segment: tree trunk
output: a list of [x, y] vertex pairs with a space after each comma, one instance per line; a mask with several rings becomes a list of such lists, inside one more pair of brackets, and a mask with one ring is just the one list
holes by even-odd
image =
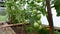
[[51, 12], [50, 1], [51, 0], [46, 0], [47, 10], [48, 15], [47, 18], [49, 23], [50, 29], [50, 34], [54, 34], [54, 30], [53, 21]]

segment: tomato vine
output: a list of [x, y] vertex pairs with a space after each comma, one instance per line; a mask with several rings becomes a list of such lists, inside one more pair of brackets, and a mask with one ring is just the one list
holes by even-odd
[[[6, 7], [6, 10], [9, 16], [9, 18], [11, 20], [12, 23], [30, 23], [30, 24], [32, 27], [30, 27], [28, 29], [30, 28], [31, 29], [31, 31], [37, 28], [37, 30], [42, 29], [42, 25], [41, 25], [41, 14], [45, 15], [45, 16], [47, 15], [47, 12], [46, 12], [46, 0], [7, 0], [5, 1], [5, 7]], [[59, 2], [57, 3], [58, 0], [54, 2], [54, 6], [57, 11], [57, 12], [59, 14], [59, 10], [60, 10], [59, 5], [60, 3]], [[57, 7], [57, 4], [58, 4], [58, 7]], [[56, 3], [57, 3], [57, 4]], [[30, 31], [30, 30], [29, 31]]]

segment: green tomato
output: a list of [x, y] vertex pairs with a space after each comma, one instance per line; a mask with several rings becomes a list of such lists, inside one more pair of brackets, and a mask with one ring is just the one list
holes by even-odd
[[33, 13], [37, 13], [37, 10], [35, 9], [31, 12]]
[[37, 3], [40, 3], [42, 1], [40, 0], [36, 0]]
[[35, 29], [36, 28], [40, 27], [39, 26], [39, 25], [36, 21], [34, 24]]
[[42, 29], [42, 26], [40, 24], [39, 29]]
[[37, 16], [38, 21], [40, 18], [41, 20], [41, 15], [39, 13]]
[[36, 21], [41, 25], [41, 21], [40, 20]]

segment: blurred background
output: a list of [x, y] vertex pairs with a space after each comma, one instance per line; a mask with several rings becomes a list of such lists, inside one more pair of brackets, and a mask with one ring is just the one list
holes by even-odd
[[0, 0], [0, 23], [2, 21], [6, 21], [7, 19], [7, 13], [4, 6], [4, 0]]

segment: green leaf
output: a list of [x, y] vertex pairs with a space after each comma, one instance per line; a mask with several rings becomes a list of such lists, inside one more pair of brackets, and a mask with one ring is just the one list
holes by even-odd
[[56, 10], [57, 14], [57, 16], [60, 16], [60, 0], [55, 0], [54, 6]]

